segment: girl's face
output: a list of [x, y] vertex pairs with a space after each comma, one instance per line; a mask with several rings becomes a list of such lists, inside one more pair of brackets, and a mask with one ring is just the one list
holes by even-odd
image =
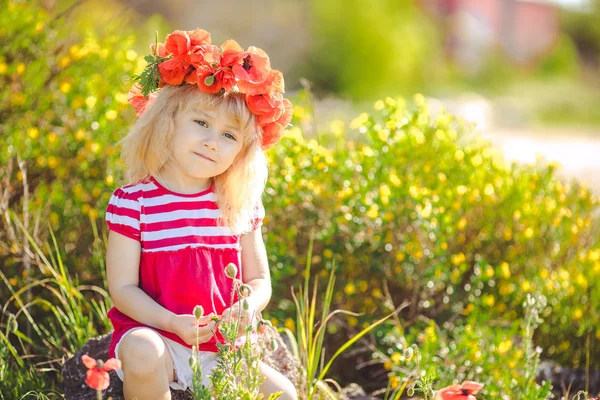
[[201, 180], [217, 176], [228, 169], [243, 146], [243, 134], [224, 106], [218, 106], [213, 109], [207, 108], [189, 107], [185, 110], [179, 112], [175, 120], [175, 132], [173, 140], [173, 153], [174, 165], [185, 180]]

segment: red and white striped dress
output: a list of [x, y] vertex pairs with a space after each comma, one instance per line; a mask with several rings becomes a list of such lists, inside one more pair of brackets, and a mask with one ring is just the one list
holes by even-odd
[[[234, 235], [229, 227], [216, 225], [221, 216], [212, 187], [196, 194], [183, 194], [170, 191], [159, 184], [152, 176], [141, 183], [117, 188], [110, 199], [106, 212], [106, 220], [109, 229], [141, 242], [141, 252], [139, 270], [139, 287], [160, 305], [177, 314], [192, 314], [195, 305], [202, 305], [206, 314], [213, 312], [219, 316], [230, 304], [232, 280], [225, 275], [224, 268], [230, 261], [238, 267], [238, 279], [242, 279], [240, 235]], [[114, 349], [120, 339], [128, 330], [145, 325], [136, 321], [119, 311], [115, 306], [107, 312], [115, 331], [109, 349], [109, 357], [114, 357]], [[258, 229], [264, 217], [264, 207], [258, 203], [252, 223], [252, 229]], [[214, 336], [210, 341], [200, 345], [199, 350], [217, 352], [216, 341]], [[156, 329], [164, 336], [190, 348], [186, 343], [173, 333]]]

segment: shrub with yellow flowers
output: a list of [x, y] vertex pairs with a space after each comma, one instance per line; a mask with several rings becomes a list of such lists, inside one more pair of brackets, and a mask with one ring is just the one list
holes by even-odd
[[[586, 359], [586, 337], [600, 340], [599, 287], [592, 284], [600, 275], [600, 248], [597, 217], [599, 202], [588, 189], [575, 181], [565, 182], [556, 176], [557, 165], [540, 160], [536, 165], [509, 164], [465, 122], [443, 111], [433, 116], [423, 96], [416, 95], [413, 102], [389, 98], [376, 102], [374, 112], [360, 114], [346, 131], [342, 123], [332, 124], [333, 131], [305, 137], [299, 127], [308, 116], [302, 102], [295, 102], [302, 111], [279, 145], [269, 152], [271, 171], [265, 204], [269, 211], [265, 227], [276, 291], [273, 298], [281, 303], [274, 313], [284, 319], [288, 312], [289, 285], [298, 278], [309, 237], [314, 234], [318, 268], [328, 268], [333, 259], [341, 265], [335, 302], [341, 307], [365, 312], [365, 317], [347, 321], [351, 326], [366, 323], [371, 316], [385, 313], [387, 305], [410, 301], [411, 305], [400, 313], [401, 320], [410, 326], [423, 316], [442, 326], [444, 321], [457, 318], [463, 327], [469, 324], [489, 330], [486, 324], [500, 325], [489, 344], [505, 349], [511, 336], [511, 325], [524, 316], [522, 304], [528, 294], [540, 293], [549, 300], [540, 314], [544, 321], [536, 330], [536, 342], [548, 357], [564, 365], [578, 366]], [[391, 326], [383, 329], [384, 336], [394, 330]], [[592, 354], [592, 364], [600, 358]]]
[[[32, 230], [34, 235], [43, 241], [48, 238], [49, 227], [55, 231], [69, 260], [78, 265], [88, 265], [93, 237], [90, 220], [101, 227], [106, 204], [120, 177], [121, 166], [118, 160], [118, 150], [113, 146], [125, 133], [135, 115], [127, 100], [127, 93], [131, 84], [129, 77], [144, 66], [144, 60], [134, 51], [135, 37], [132, 29], [108, 23], [98, 30], [91, 23], [101, 24], [103, 19], [111, 19], [110, 11], [100, 12], [92, 2], [71, 5], [48, 3], [50, 9], [42, 8], [42, 3], [7, 0], [1, 2], [3, 11], [0, 20], [2, 51], [0, 58], [0, 172], [2, 190], [9, 194], [8, 203]], [[21, 265], [19, 259], [24, 250], [22, 240], [15, 240], [5, 231], [0, 233], [0, 240], [9, 244], [0, 248], [0, 256], [12, 261], [5, 264], [9, 275], [22, 279], [24, 271], [11, 267]], [[83, 278], [97, 277], [100, 271], [82, 267], [79, 273]]]

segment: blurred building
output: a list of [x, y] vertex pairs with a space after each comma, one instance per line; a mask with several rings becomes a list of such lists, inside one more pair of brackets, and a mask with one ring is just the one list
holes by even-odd
[[444, 32], [446, 53], [467, 71], [477, 72], [485, 58], [490, 52], [499, 49], [512, 61], [520, 65], [530, 65], [552, 49], [558, 38], [560, 30], [560, 16], [558, 3], [549, 1], [533, 0], [417, 0], [421, 7], [429, 14], [439, 21]]

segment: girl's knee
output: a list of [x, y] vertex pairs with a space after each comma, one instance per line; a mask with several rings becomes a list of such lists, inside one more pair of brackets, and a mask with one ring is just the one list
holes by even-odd
[[165, 369], [165, 353], [168, 353], [164, 342], [157, 333], [149, 329], [138, 329], [124, 336], [119, 346], [119, 359], [121, 360], [124, 373], [139, 376], [149, 375]]
[[277, 385], [281, 388], [277, 391], [279, 391], [283, 392], [281, 396], [278, 398], [281, 400], [298, 400], [298, 396], [297, 391], [293, 384], [287, 378], [279, 385]]
[[298, 400], [298, 396], [296, 388], [289, 379], [274, 369], [262, 363], [262, 373], [265, 378], [265, 380], [261, 386], [261, 391], [268, 396], [272, 393], [279, 392], [283, 392], [279, 398], [281, 400]]

